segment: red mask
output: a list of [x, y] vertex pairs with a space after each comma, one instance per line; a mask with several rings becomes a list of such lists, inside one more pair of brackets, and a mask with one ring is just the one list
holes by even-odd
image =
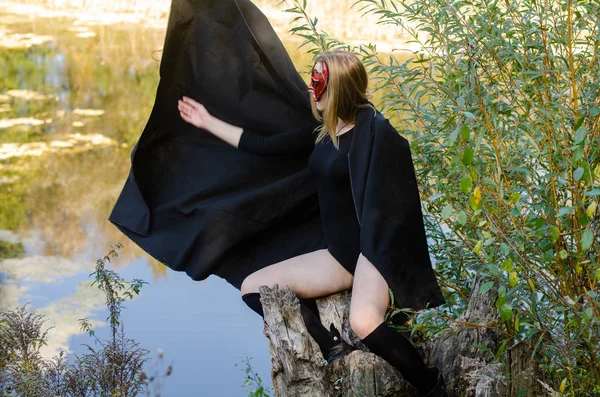
[[317, 66], [313, 67], [309, 89], [312, 93], [315, 102], [319, 101], [327, 86], [329, 76], [328, 71], [327, 65], [325, 62], [321, 62], [322, 68], [322, 72], [317, 71], [316, 67]]

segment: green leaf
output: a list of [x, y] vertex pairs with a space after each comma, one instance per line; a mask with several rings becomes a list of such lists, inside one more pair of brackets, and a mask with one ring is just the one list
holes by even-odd
[[467, 221], [467, 216], [465, 212], [461, 210], [458, 214], [458, 221], [461, 225], [465, 225]]
[[505, 296], [499, 296], [495, 303], [495, 307], [499, 310], [505, 304], [507, 299], [506, 298]]
[[548, 230], [552, 237], [552, 242], [554, 243], [558, 240], [559, 236], [559, 231], [558, 227], [554, 226], [551, 226]]
[[514, 288], [518, 282], [518, 276], [517, 272], [513, 271], [511, 271], [509, 275], [509, 284], [511, 288]]
[[458, 129], [455, 129], [451, 134], [448, 140], [448, 144], [450, 147], [453, 146], [456, 141], [457, 137], [458, 137], [459, 131]]
[[[506, 301], [506, 287], [504, 285], [500, 285], [498, 289], [498, 296], [504, 298], [504, 300], [502, 304]], [[500, 307], [501, 307], [501, 305], [497, 306]]]
[[574, 211], [576, 207], [572, 206], [573, 207], [564, 207], [560, 208], [559, 212], [557, 216], [560, 217], [566, 214], [568, 214]]
[[591, 307], [587, 307], [582, 313], [582, 316], [585, 322], [586, 323], [587, 323], [591, 320], [593, 313], [593, 311]]
[[464, 114], [467, 118], [471, 119], [475, 119], [475, 115], [469, 112], [466, 112], [465, 110]]
[[462, 157], [462, 163], [466, 165], [468, 165], [472, 164], [474, 155], [473, 153], [473, 149], [470, 147], [466, 147]]
[[597, 117], [600, 113], [600, 108], [598, 107], [594, 107], [590, 109], [590, 113], [592, 116], [593, 117]]
[[474, 248], [473, 252], [476, 254], [478, 254], [482, 248], [483, 242], [482, 240], [479, 240]]
[[494, 285], [494, 281], [488, 281], [480, 286], [480, 291], [481, 293], [485, 293], [489, 291], [493, 286]]
[[573, 129], [576, 131], [580, 130], [579, 129], [582, 125], [586, 117], [587, 116], [583, 115], [578, 119], [576, 121]]
[[504, 303], [500, 309], [500, 314], [502, 318], [503, 319], [507, 321], [511, 319], [513, 314], [513, 309], [512, 305], [508, 303]]
[[585, 193], [585, 196], [596, 196], [600, 195], [600, 188], [595, 188], [590, 191]]
[[581, 250], [586, 251], [591, 247], [594, 240], [594, 234], [592, 230], [591, 229], [587, 228], [583, 233], [582, 237], [580, 241], [581, 245]]
[[491, 237], [491, 238], [486, 239], [484, 243], [484, 247], [485, 245], [486, 247], [490, 245], [495, 241], [495, 237]]
[[460, 134], [461, 140], [463, 140], [465, 142], [469, 141], [471, 135], [470, 130], [470, 129], [467, 125], [463, 125], [460, 130]]
[[473, 184], [471, 179], [469, 175], [465, 175], [461, 180], [459, 186], [462, 193], [466, 194], [470, 194]]
[[559, 257], [564, 260], [568, 257], [568, 252], [564, 249], [559, 252]]
[[586, 126], [583, 125], [577, 129], [575, 133], [574, 139], [574, 143], [577, 144], [578, 144], [584, 141], [586, 137], [587, 133], [587, 129]]
[[453, 208], [451, 204], [447, 204], [443, 209], [441, 214], [442, 218], [442, 219], [447, 220], [452, 214]]
[[584, 171], [583, 167], [578, 167], [573, 173], [574, 179], [577, 181], [579, 181], [583, 175]]

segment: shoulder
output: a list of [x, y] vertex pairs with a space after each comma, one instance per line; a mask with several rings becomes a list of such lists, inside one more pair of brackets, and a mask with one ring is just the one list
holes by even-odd
[[397, 129], [393, 127], [389, 120], [380, 112], [376, 111], [372, 124], [372, 132], [374, 135], [376, 140], [382, 140], [387, 143], [391, 143], [405, 147], [409, 147], [409, 142], [405, 137], [401, 135]]

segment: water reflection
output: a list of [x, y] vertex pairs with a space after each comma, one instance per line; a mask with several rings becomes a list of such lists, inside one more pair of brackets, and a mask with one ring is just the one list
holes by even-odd
[[[26, 258], [12, 259], [6, 259], [0, 263], [0, 272], [4, 273], [3, 288], [3, 300], [0, 304], [0, 310], [13, 308], [22, 303], [24, 298], [31, 302], [33, 307], [49, 319], [48, 326], [56, 327], [49, 335], [48, 344], [42, 348], [41, 353], [47, 357], [52, 357], [62, 350], [69, 350], [69, 340], [71, 336], [80, 333], [78, 319], [91, 316], [103, 307], [103, 293], [96, 288], [92, 288], [89, 281], [80, 281], [75, 284], [76, 292], [63, 296], [53, 296], [49, 294], [47, 286], [57, 285], [82, 272], [89, 274], [94, 269], [94, 264], [89, 262], [75, 261], [59, 257], [45, 256], [31, 256]], [[93, 320], [94, 325], [101, 326], [104, 322]]]
[[267, 341], [262, 334], [261, 320], [244, 306], [237, 291], [221, 280], [212, 277], [205, 283], [194, 283], [184, 274], [174, 274], [128, 241], [107, 219], [128, 172], [130, 153], [150, 113], [158, 81], [158, 62], [151, 57], [161, 46], [165, 31], [138, 24], [105, 25], [96, 21], [67, 18], [39, 19], [0, 13], [0, 61], [3, 66], [0, 76], [0, 240], [23, 244], [24, 257], [0, 260], [0, 311], [27, 302], [49, 318], [47, 325], [53, 327], [43, 353], [49, 358], [64, 349], [80, 353], [84, 351], [83, 343], [93, 343], [79, 328], [78, 319], [86, 317], [92, 321], [100, 338], [106, 338], [104, 297], [99, 290], [90, 287], [89, 275], [94, 269], [95, 259], [104, 255], [115, 242], [123, 242], [125, 246], [114, 265], [127, 279], [140, 278], [153, 283], [123, 313], [127, 334], [152, 351], [159, 347], [164, 349], [166, 359], [175, 362], [175, 373], [166, 386], [166, 395], [195, 396], [199, 385], [210, 395], [243, 395], [243, 373], [235, 366], [240, 354], [253, 355], [255, 368], [267, 379], [270, 366]]
[[[123, 242], [125, 246], [114, 264], [125, 278], [153, 281], [123, 314], [129, 335], [149, 349], [164, 348], [167, 359], [175, 361], [175, 375], [167, 386], [176, 396], [198, 395], [198, 385], [208, 395], [242, 395], [243, 374], [234, 365], [242, 354], [254, 356], [255, 369], [267, 380], [270, 366], [267, 341], [262, 334], [262, 320], [242, 304], [238, 292], [222, 280], [211, 278], [201, 286], [182, 274], [171, 272], [127, 240], [107, 219], [128, 172], [130, 152], [146, 122], [152, 106], [158, 81], [159, 56], [164, 36], [164, 13], [140, 25], [140, 17], [89, 13], [57, 12], [24, 5], [15, 5], [15, 14], [0, 10], [0, 187], [0, 240], [24, 244], [24, 257], [0, 260], [0, 311], [27, 302], [48, 316], [52, 330], [45, 354], [50, 357], [62, 349], [81, 351], [80, 343], [91, 343], [79, 329], [78, 318], [88, 317], [100, 327], [97, 334], [102, 337], [105, 314], [103, 296], [97, 289], [89, 287], [88, 275], [93, 271], [95, 259], [104, 255], [115, 242]], [[282, 33], [289, 28], [288, 22], [277, 22], [284, 13], [273, 11], [271, 2], [259, 2], [275, 23], [299, 69], [304, 71], [311, 58], [296, 49], [298, 41]], [[345, 2], [327, 4], [324, 23], [350, 5]], [[348, 19], [332, 25], [348, 32], [357, 19]], [[376, 38], [396, 37], [397, 33], [377, 27]]]
[[[136, 141], [149, 113], [158, 79], [158, 63], [151, 58], [152, 51], [161, 47], [164, 31], [148, 30], [139, 25], [124, 25], [116, 28], [81, 26], [81, 21], [66, 18], [38, 20], [19, 15], [2, 14], [0, 29], [0, 60], [3, 66], [0, 76], [0, 227], [0, 239], [14, 243], [21, 242], [25, 249], [25, 257], [1, 260], [2, 286], [0, 308], [5, 309], [27, 302], [48, 316], [50, 325], [55, 327], [43, 352], [49, 357], [64, 349], [70, 349], [70, 338], [80, 333], [78, 319], [88, 317], [101, 326], [98, 314], [104, 307], [104, 297], [98, 289], [89, 287], [88, 275], [94, 270], [94, 259], [104, 255], [110, 245], [124, 238], [106, 219], [128, 172], [130, 146]], [[118, 264], [125, 265], [145, 254], [128, 243]], [[166, 277], [165, 267], [155, 261], [147, 261], [155, 279]]]

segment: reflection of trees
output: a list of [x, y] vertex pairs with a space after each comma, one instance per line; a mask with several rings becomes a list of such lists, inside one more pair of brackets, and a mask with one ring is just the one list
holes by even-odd
[[[57, 36], [54, 42], [24, 50], [14, 50], [0, 49], [0, 61], [4, 67], [0, 77], [0, 90], [21, 89], [56, 95], [60, 101], [28, 101], [13, 99], [10, 113], [2, 114], [3, 118], [31, 116], [42, 119], [51, 118], [54, 123], [34, 129], [4, 130], [0, 132], [0, 141], [21, 142], [44, 138], [42, 132], [73, 133], [72, 121], [83, 120], [86, 126], [119, 141], [131, 144], [136, 141], [151, 109], [158, 80], [159, 61], [152, 59], [153, 52], [162, 48], [164, 29], [147, 29], [140, 25], [96, 26], [89, 28], [97, 32], [97, 36], [87, 39], [76, 37], [77, 32], [64, 31], [66, 20], [44, 19], [43, 25], [30, 22], [11, 25], [11, 30]], [[89, 118], [71, 113], [74, 108], [103, 109], [107, 112], [102, 118]], [[66, 110], [66, 114], [57, 115], [57, 110]], [[154, 58], [161, 57], [159, 52]]]
[[[377, 25], [378, 19], [372, 15], [362, 16], [358, 11], [359, 7], [350, 8], [356, 0], [307, 0], [309, 14], [319, 16], [319, 26], [346, 42], [357, 40], [369, 42], [376, 42], [396, 43], [402, 30], [394, 25]], [[82, 10], [96, 14], [115, 12], [143, 15], [145, 20], [160, 20], [162, 25], [166, 25], [166, 21], [171, 0], [106, 0], [102, 1], [70, 0], [21, 0], [20, 3], [27, 4], [37, 4], [52, 8]], [[282, 12], [287, 7], [285, 3], [279, 7], [277, 0], [251, 0], [265, 12], [276, 29], [280, 32], [287, 32], [293, 15]], [[288, 5], [292, 2], [288, 0]]]
[[[0, 207], [0, 229], [6, 229], [16, 231], [25, 223], [26, 217], [26, 213], [24, 201], [24, 196], [27, 186], [19, 176], [17, 179], [12, 179], [12, 182], [0, 184]], [[0, 169], [0, 175], [9, 176], [14, 173], [3, 172], [1, 167]]]
[[[40, 141], [75, 132], [103, 134], [125, 145], [70, 154], [67, 150], [41, 156], [6, 160], [0, 163], [0, 177], [9, 176], [11, 182], [0, 184], [0, 229], [10, 229], [39, 239], [39, 252], [47, 255], [101, 257], [108, 246], [120, 241], [126, 246], [120, 253], [127, 259], [139, 257], [142, 252], [106, 220], [129, 170], [129, 153], [144, 127], [153, 105], [158, 78], [159, 63], [152, 59], [153, 52], [162, 48], [164, 29], [147, 29], [135, 24], [88, 27], [97, 34], [89, 38], [76, 38], [77, 32], [66, 29], [72, 22], [64, 20], [45, 19], [43, 24], [28, 22], [11, 25], [12, 30], [53, 36], [57, 39], [50, 44], [19, 51], [0, 51], [0, 59], [6, 61], [8, 73], [3, 75], [3, 89], [22, 89], [59, 96], [58, 102], [20, 99], [11, 99], [11, 111], [1, 117], [35, 117], [54, 120], [33, 134], [34, 128], [0, 130], [0, 141]], [[303, 71], [310, 62], [310, 56], [296, 50], [296, 41], [286, 44], [299, 70]], [[326, 13], [319, 13], [326, 18], [340, 18], [340, 11], [347, 13], [347, 0], [339, 3], [325, 3]], [[148, 257], [155, 277], [167, 275], [164, 266]], [[77, 108], [105, 110], [104, 114], [93, 117], [72, 110]], [[84, 127], [74, 131], [73, 121], [84, 121]], [[259, 5], [272, 6], [265, 1], [258, 1]], [[160, 59], [160, 51], [153, 56]]]
[[92, 119], [89, 127], [97, 127], [96, 131], [122, 142], [133, 145], [139, 136], [152, 107], [159, 76], [158, 72], [159, 62], [152, 59], [152, 52], [161, 49], [165, 31], [158, 29], [147, 29], [138, 25], [132, 25], [128, 27], [102, 26], [92, 28], [98, 33], [96, 37], [88, 39], [76, 38], [70, 35], [61, 49], [67, 53], [68, 79], [71, 89], [69, 93], [69, 102], [72, 107], [99, 109], [105, 109], [104, 116], [96, 120]]
[[[29, 142], [57, 138], [44, 133], [53, 132], [62, 135], [75, 132], [87, 132], [102, 133], [131, 148], [139, 136], [152, 107], [158, 76], [158, 63], [151, 58], [152, 52], [162, 47], [164, 31], [145, 29], [137, 25], [114, 27], [97, 27], [98, 35], [90, 39], [77, 38], [75, 32], [65, 32], [63, 20], [46, 20], [44, 24], [21, 23], [11, 26], [12, 30], [40, 34], [59, 34], [56, 41], [47, 46], [32, 47], [26, 50], [0, 50], [0, 57], [8, 72], [2, 74], [2, 89], [27, 89], [32, 92], [50, 93], [59, 97], [59, 102], [10, 97], [11, 112], [2, 113], [2, 117], [28, 116], [54, 119], [50, 126], [32, 133], [36, 129], [11, 128], [0, 131], [0, 142]], [[119, 241], [125, 242], [126, 248], [120, 254], [130, 259], [140, 255], [140, 250], [124, 241], [125, 237], [107, 221], [110, 210], [119, 193], [129, 168], [129, 149], [113, 148], [73, 153], [66, 150], [55, 153], [47, 153], [39, 157], [13, 158], [0, 162], [0, 177], [6, 177], [0, 187], [0, 229], [10, 229], [26, 236], [35, 235], [39, 240], [39, 253], [69, 257], [76, 255], [102, 256], [109, 245]], [[76, 108], [103, 109], [106, 113], [99, 117], [88, 117], [84, 114], [72, 112]], [[156, 276], [164, 276], [164, 266], [153, 262], [152, 267]], [[84, 121], [84, 130], [74, 130], [71, 123], [76, 120]], [[62, 62], [51, 61], [61, 57]]]
[[[0, 262], [0, 272], [3, 276], [2, 293], [0, 303], [0, 311], [11, 310], [22, 304], [24, 298], [29, 300], [33, 298], [32, 282], [42, 287], [54, 283], [61, 282], [66, 278], [82, 273], [86, 274], [94, 270], [94, 263], [89, 261], [74, 261], [54, 256], [33, 256], [19, 259], [10, 259]], [[48, 326], [56, 326], [48, 335], [48, 345], [43, 348], [44, 355], [49, 358], [61, 351], [68, 349], [69, 337], [82, 333], [78, 322], [79, 318], [90, 317], [97, 311], [104, 307], [104, 294], [96, 288], [92, 288], [89, 280], [77, 284], [75, 293], [38, 308], [39, 312], [45, 315], [48, 320]], [[97, 325], [102, 325], [100, 321], [93, 321]]]
[[34, 233], [40, 241], [42, 253], [64, 257], [83, 255], [102, 256], [107, 246], [124, 238], [107, 220], [112, 205], [115, 201], [129, 168], [129, 160], [127, 151], [112, 147], [105, 149], [69, 154], [50, 154], [41, 158], [28, 159], [32, 177], [25, 198], [25, 206], [29, 211], [27, 226], [20, 231], [25, 234]]

